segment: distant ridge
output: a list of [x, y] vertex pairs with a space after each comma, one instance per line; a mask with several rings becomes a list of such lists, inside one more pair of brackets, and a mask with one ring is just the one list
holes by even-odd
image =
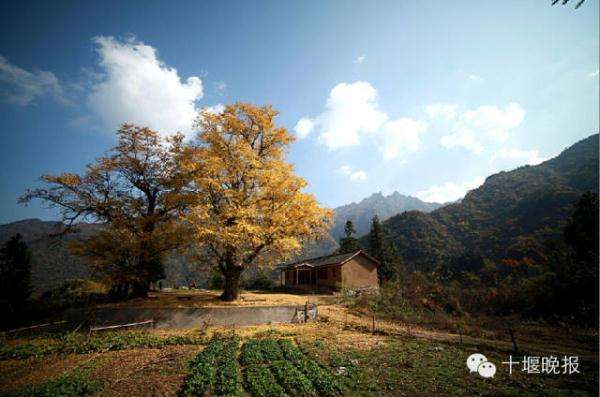
[[[400, 252], [406, 263], [415, 268], [429, 269], [456, 255], [477, 252], [493, 260], [500, 260], [504, 258], [532, 257], [544, 251], [542, 245], [549, 238], [560, 237], [565, 223], [571, 215], [577, 200], [586, 191], [598, 193], [598, 167], [599, 137], [598, 133], [580, 141], [566, 149], [558, 156], [535, 166], [524, 166], [489, 176], [481, 187], [469, 191], [461, 201], [444, 206], [428, 214], [412, 211], [396, 215], [384, 222], [384, 228], [388, 235], [390, 243]], [[366, 237], [361, 242], [368, 244]]]
[[347, 220], [351, 220], [354, 224], [358, 236], [365, 234], [370, 230], [370, 224], [373, 216], [377, 215], [382, 221], [402, 212], [415, 210], [425, 212], [430, 212], [442, 206], [442, 204], [425, 202], [415, 197], [400, 194], [396, 191], [385, 197], [381, 192], [375, 193], [357, 203], [352, 203], [338, 207], [333, 210], [335, 214], [334, 218], [335, 224], [330, 233], [337, 241], [343, 235], [344, 225]]

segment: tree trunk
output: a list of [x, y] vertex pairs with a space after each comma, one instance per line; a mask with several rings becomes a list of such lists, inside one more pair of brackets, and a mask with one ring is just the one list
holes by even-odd
[[224, 290], [220, 298], [224, 301], [234, 301], [238, 299], [239, 295], [239, 285], [241, 270], [232, 269], [225, 272], [225, 283]]

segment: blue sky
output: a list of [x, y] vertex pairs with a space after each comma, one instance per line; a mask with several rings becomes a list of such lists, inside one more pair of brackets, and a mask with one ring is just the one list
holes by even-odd
[[598, 0], [588, 0], [576, 11], [573, 4], [550, 7], [550, 1], [409, 1], [247, 2], [243, 1], [111, 2], [3, 2], [0, 6], [0, 159], [0, 223], [33, 217], [56, 219], [56, 215], [37, 202], [24, 208], [15, 201], [41, 174], [83, 170], [85, 165], [114, 145], [116, 124], [127, 121], [149, 125], [165, 134], [180, 130], [191, 134], [189, 125], [197, 108], [242, 101], [272, 105], [281, 111], [278, 122], [299, 136], [288, 155], [297, 172], [308, 180], [310, 189], [324, 205], [332, 207], [359, 200], [375, 192], [412, 194], [429, 201], [456, 200], [492, 173], [542, 161], [578, 140], [598, 132], [598, 67], [599, 51]]

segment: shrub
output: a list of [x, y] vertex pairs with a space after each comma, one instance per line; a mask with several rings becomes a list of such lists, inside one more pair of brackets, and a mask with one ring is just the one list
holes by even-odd
[[255, 290], [270, 290], [274, 287], [274, 283], [272, 279], [269, 275], [266, 270], [262, 269], [258, 269], [255, 273], [248, 277], [242, 280], [242, 287], [246, 289]]
[[221, 272], [217, 269], [216, 268], [212, 268], [208, 279], [208, 288], [211, 289], [216, 290], [214, 289], [219, 290], [224, 288], [225, 281], [224, 277]]

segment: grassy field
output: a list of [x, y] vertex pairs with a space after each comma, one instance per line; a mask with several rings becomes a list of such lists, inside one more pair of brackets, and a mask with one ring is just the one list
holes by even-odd
[[[590, 337], [589, 331], [570, 334], [558, 331], [554, 340], [548, 338], [552, 331], [539, 325], [518, 331], [539, 332], [545, 337], [519, 334], [519, 354], [512, 353], [512, 344], [505, 339], [454, 334], [379, 320], [373, 332], [372, 319], [338, 305], [321, 307], [320, 321], [306, 324], [269, 325], [235, 328], [213, 328], [206, 330], [159, 330], [95, 333], [66, 333], [4, 338], [0, 347], [0, 395], [43, 396], [100, 395], [104, 396], [187, 395], [250, 395], [254, 396], [335, 395], [365, 396], [502, 395], [594, 396], [598, 394], [598, 358], [597, 341]], [[548, 356], [577, 355], [580, 361], [577, 374], [528, 374], [515, 367], [511, 376], [504, 362], [511, 355], [519, 361], [523, 355]], [[466, 368], [466, 358], [476, 352], [485, 354], [488, 360], [496, 364], [497, 374], [487, 380]]]

